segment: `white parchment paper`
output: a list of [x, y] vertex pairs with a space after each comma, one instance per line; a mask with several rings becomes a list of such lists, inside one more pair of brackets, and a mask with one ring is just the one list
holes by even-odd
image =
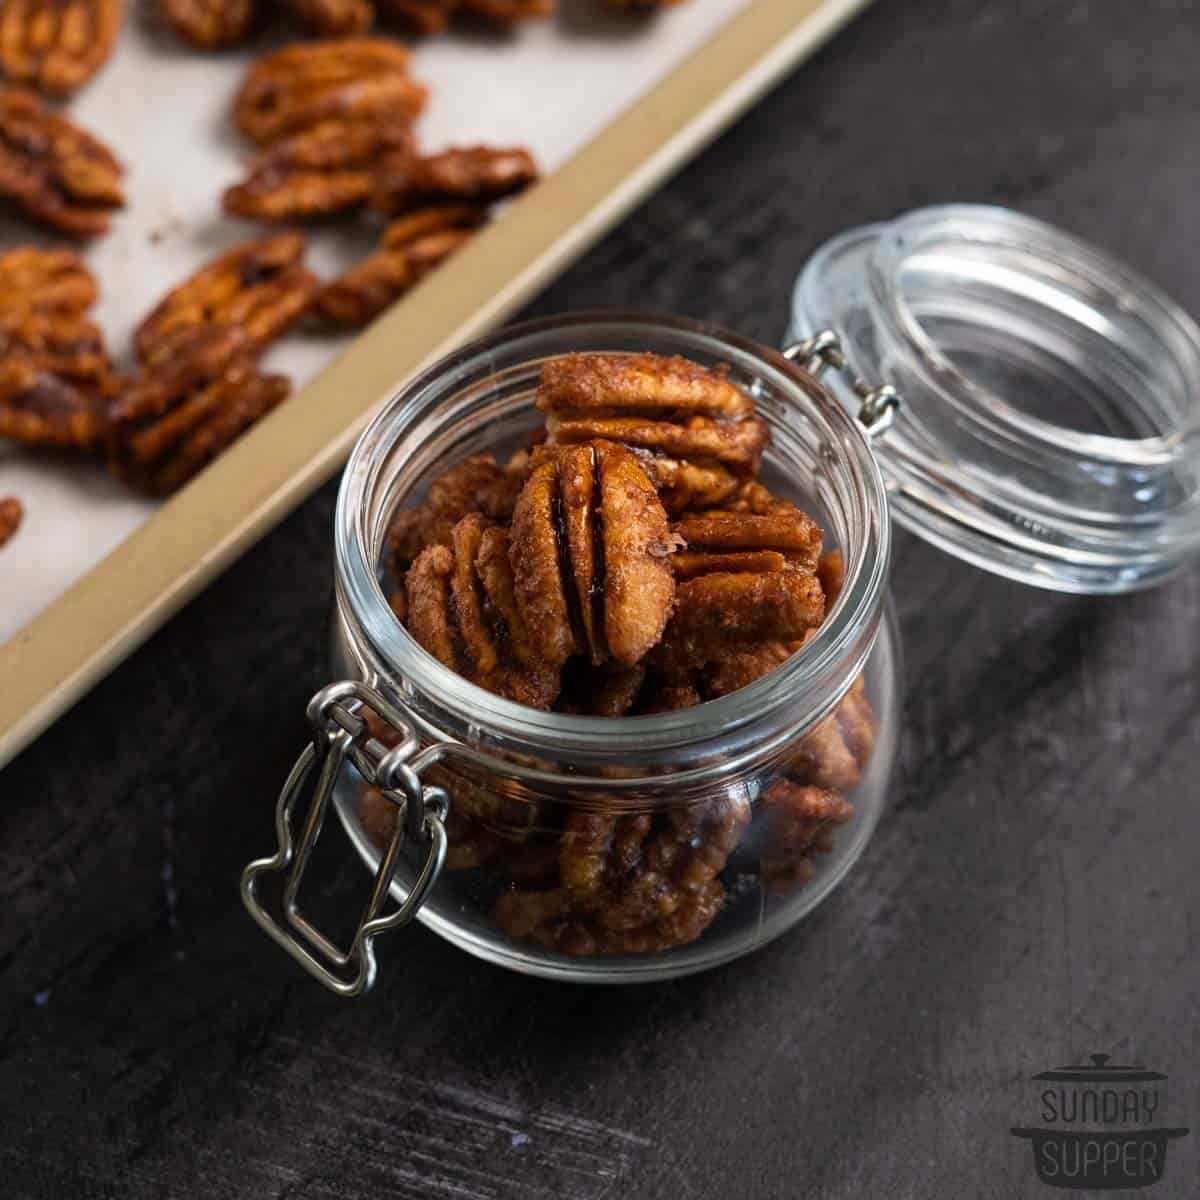
[[[248, 50], [209, 56], [190, 51], [152, 23], [143, 4], [134, 0], [114, 58], [69, 106], [69, 113], [108, 142], [127, 164], [127, 208], [115, 218], [112, 231], [89, 247], [86, 256], [100, 280], [102, 297], [95, 313], [119, 362], [127, 363], [131, 330], [162, 294], [222, 249], [259, 232], [260, 225], [222, 217], [218, 202], [221, 189], [239, 178], [250, 151], [229, 120], [230, 99], [250, 59], [289, 37], [287, 30], [261, 38]], [[599, 12], [591, 0], [563, 0], [563, 11], [555, 21], [527, 25], [510, 36], [458, 31], [415, 47], [413, 74], [431, 88], [431, 101], [419, 127], [426, 149], [480, 142], [529, 145], [545, 171], [552, 170], [726, 22], [748, 0], [695, 0], [644, 21]], [[15, 538], [0, 552], [0, 643], [6, 640], [132, 531], [152, 510], [152, 503], [131, 497], [96, 464], [20, 450], [0, 441], [0, 496], [16, 495], [26, 507], [25, 521]], [[291, 337], [273, 349], [266, 362], [301, 385], [330, 360], [345, 342]], [[314, 232], [310, 260], [319, 272], [333, 274], [370, 248], [375, 234], [362, 229], [321, 228]], [[0, 218], [0, 247], [52, 237], [14, 219]]]

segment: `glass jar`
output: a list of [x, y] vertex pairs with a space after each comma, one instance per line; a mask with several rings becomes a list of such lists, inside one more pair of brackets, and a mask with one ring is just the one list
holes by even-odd
[[[466, 951], [521, 971], [573, 981], [622, 982], [667, 978], [705, 969], [748, 952], [792, 926], [830, 893], [862, 852], [883, 810], [900, 726], [900, 641], [886, 606], [891, 512], [934, 542], [1001, 573], [1068, 590], [1114, 591], [1155, 582], [1196, 556], [1196, 427], [1200, 332], [1154, 288], [1090, 250], [1066, 261], [1066, 235], [995, 209], [937, 209], [839, 239], [815, 256], [797, 288], [793, 333], [823, 332], [778, 352], [706, 323], [625, 313], [585, 314], [512, 327], [454, 353], [402, 388], [363, 434], [344, 475], [336, 515], [335, 684], [315, 696], [309, 711], [315, 734], [278, 800], [278, 852], [247, 867], [242, 896], [257, 922], [313, 975], [342, 995], [363, 992], [374, 979], [373, 937], [415, 917]], [[743, 688], [694, 707], [636, 717], [594, 717], [533, 710], [473, 685], [421, 649], [388, 605], [384, 547], [393, 513], [421, 498], [432, 479], [471, 454], [519, 450], [542, 423], [533, 396], [544, 360], [573, 351], [654, 352], [725, 367], [771, 428], [761, 480], [813, 516], [844, 557], [844, 584], [805, 649]], [[331, 803], [376, 880], [349, 949], [340, 949], [299, 911], [299, 884]], [[1055, 397], [1055, 379], [1108, 415], [1122, 407], [1135, 435], [1065, 430], [1034, 410], [1034, 383]], [[282, 876], [282, 903], [267, 904], [260, 883]], [[314, 784], [301, 831], [292, 821], [311, 780]], [[968, 373], [979, 355], [992, 374]], [[1073, 337], [1093, 353], [1068, 352]]]

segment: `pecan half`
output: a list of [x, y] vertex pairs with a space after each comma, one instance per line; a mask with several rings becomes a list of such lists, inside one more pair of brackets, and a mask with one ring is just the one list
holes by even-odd
[[428, 93], [408, 75], [409, 52], [400, 43], [380, 38], [350, 38], [287, 46], [260, 59], [249, 71], [235, 98], [234, 113], [237, 126], [259, 145], [333, 119], [354, 123], [366, 121], [411, 122], [422, 110]]
[[0, 498], [0, 547], [4, 546], [16, 533], [23, 519], [24, 509], [19, 499], [12, 497]]
[[448, 667], [485, 689], [535, 708], [549, 709], [559, 691], [559, 665], [545, 660], [515, 598], [507, 531], [489, 524], [483, 515], [475, 512], [459, 521], [451, 532], [451, 545], [434, 545], [421, 552], [406, 575], [408, 630], [421, 646]]
[[124, 388], [113, 407], [113, 428], [109, 436], [110, 470], [133, 490], [150, 495], [165, 495], [183, 484], [237, 439], [243, 432], [286, 398], [291, 388], [286, 377], [262, 374], [255, 364], [256, 345], [240, 328], [221, 325], [183, 325], [165, 334], [155, 345], [154, 357]]
[[815, 570], [822, 540], [821, 530], [807, 515], [790, 505], [780, 505], [769, 514], [711, 511], [685, 517], [674, 526], [676, 535], [688, 544], [672, 560], [679, 579], [676, 612], [665, 634], [658, 658], [670, 670], [700, 667], [770, 641], [798, 641], [824, 620], [825, 596]]
[[844, 796], [835, 791], [797, 783], [787, 778], [775, 781], [763, 794], [762, 805], [767, 815], [768, 843], [760, 859], [760, 873], [764, 883], [778, 892], [788, 891], [807, 882], [813, 875], [812, 857], [829, 853], [833, 847], [833, 830], [853, 818], [855, 808]]
[[182, 39], [201, 49], [216, 49], [241, 43], [248, 38], [260, 12], [259, 0], [158, 0], [160, 11], [164, 19]]
[[339, 328], [361, 328], [417, 283], [469, 239], [485, 219], [482, 209], [464, 205], [424, 208], [396, 220], [385, 230], [378, 248], [364, 260], [336, 280], [324, 286], [316, 299], [316, 312], [329, 324]]
[[740, 796], [657, 814], [643, 813], [624, 816], [579, 811], [568, 816], [559, 859], [560, 886], [540, 892], [513, 887], [499, 899], [494, 916], [501, 928], [513, 938], [530, 939], [569, 955], [645, 953], [691, 942], [705, 930], [723, 906], [724, 890], [717, 878], [742, 836], [752, 814], [746, 797]]
[[[753, 400], [733, 385], [721, 371], [706, 369], [685, 359], [646, 354], [567, 354], [544, 364], [536, 403], [546, 414], [547, 444], [573, 443], [601, 438], [621, 443], [661, 460], [662, 468], [654, 472], [675, 510], [702, 497], [710, 502], [732, 492], [737, 477], [755, 474], [768, 438], [767, 426], [755, 414]], [[689, 464], [690, 478], [681, 472], [683, 463]]]
[[96, 282], [81, 259], [71, 251], [22, 246], [0, 255], [0, 359], [22, 357], [48, 372], [81, 383], [102, 384], [111, 371], [101, 332], [85, 315], [97, 296]]
[[111, 211], [124, 205], [120, 179], [125, 168], [101, 142], [62, 117], [52, 114], [29, 92], [15, 88], [0, 88], [0, 199], [9, 199], [34, 221], [77, 237], [101, 234], [109, 228]]
[[393, 516], [389, 532], [390, 567], [398, 579], [423, 549], [438, 544], [449, 545], [453, 527], [464, 517], [474, 512], [481, 512], [494, 520], [507, 522], [511, 517], [515, 502], [524, 481], [524, 474], [518, 464], [511, 463], [501, 468], [490, 454], [469, 457], [434, 480], [429, 486], [427, 499], [415, 506], [398, 510]]
[[521, 191], [538, 179], [538, 170], [532, 155], [523, 148], [496, 148], [479, 146], [470, 148], [452, 148], [436, 154], [424, 156], [409, 152], [388, 155], [380, 164], [375, 176], [371, 198], [372, 208], [390, 216], [426, 204], [448, 201], [486, 204]]
[[21, 355], [0, 359], [0, 438], [7, 438], [29, 446], [88, 451], [95, 449], [106, 435], [109, 427], [107, 379], [103, 388], [95, 388], [63, 378], [35, 360]]
[[124, 16], [122, 0], [6, 0], [0, 7], [0, 69], [12, 81], [58, 97], [69, 95], [89, 80], [112, 53]]
[[369, 0], [283, 0], [283, 5], [316, 35], [323, 37], [345, 37], [364, 33], [374, 23], [375, 11]]
[[239, 216], [276, 221], [305, 221], [330, 216], [362, 205], [370, 194], [376, 159], [390, 150], [412, 148], [416, 141], [407, 121], [331, 119], [273, 142], [252, 161], [247, 179], [225, 190], [222, 203], [226, 211]]
[[221, 324], [239, 327], [253, 348], [260, 351], [293, 326], [311, 306], [319, 287], [318, 279], [300, 262], [307, 244], [302, 234], [287, 232], [239, 245], [219, 256], [169, 293], [140, 324], [135, 334], [135, 348], [140, 361], [152, 362], [177, 330]]
[[595, 665], [610, 659], [623, 666], [633, 666], [658, 642], [672, 607], [675, 587], [669, 559], [674, 547], [665, 512], [637, 458], [618, 445], [601, 442], [571, 447], [534, 469], [517, 500], [512, 519], [512, 563], [517, 582], [517, 604], [545, 660], [560, 665], [577, 652], [587, 651]]

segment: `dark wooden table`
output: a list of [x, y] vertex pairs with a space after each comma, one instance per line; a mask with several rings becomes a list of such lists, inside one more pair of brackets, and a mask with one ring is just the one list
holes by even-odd
[[[367, 1000], [341, 1003], [299, 973], [243, 915], [235, 886], [243, 862], [269, 847], [272, 796], [304, 736], [302, 704], [324, 679], [334, 488], [330, 485], [219, 581], [0, 776], [0, 1014], [0, 1194], [6, 1197], [305, 1197], [639, 1197], [1003, 1198], [1047, 1196], [1011, 1126], [1038, 1119], [1034, 1072], [1102, 1051], [1171, 1073], [1166, 1124], [1200, 1126], [1200, 714], [1200, 576], [1194, 573], [1151, 593], [1106, 601], [1056, 596], [996, 580], [901, 535], [892, 583], [906, 644], [908, 707], [894, 803], [858, 869], [812, 920], [754, 956], [700, 978], [635, 989], [580, 989], [522, 978], [473, 960], [419, 927], [382, 943], [383, 981]], [[833, 231], [932, 201], [996, 201], [1052, 219], [1124, 255], [1200, 313], [1196, 204], [1200, 188], [1200, 11], [1175, 0], [1029, 0], [880, 2], [552, 288], [536, 313], [612, 303], [707, 316], [771, 342], [782, 335], [791, 281], [809, 253]], [[1174, 1147], [1156, 1198], [1196, 1196], [1200, 1128]], [[356, 905], [365, 877], [347, 855], [323, 885], [329, 904]]]

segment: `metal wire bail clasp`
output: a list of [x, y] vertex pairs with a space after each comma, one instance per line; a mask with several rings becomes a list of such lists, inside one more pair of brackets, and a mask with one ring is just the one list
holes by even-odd
[[[241, 877], [242, 900], [254, 920], [311, 975], [339, 995], [351, 997], [370, 989], [377, 973], [372, 940], [379, 934], [410, 922], [441, 872], [447, 845], [445, 823], [450, 799], [443, 788], [422, 785], [418, 768], [438, 759], [437, 748], [425, 752], [417, 764], [411, 762], [420, 747], [414, 729], [401, 712], [376, 690], [355, 680], [328, 685], [313, 697], [306, 711], [314, 733], [286, 780], [277, 802], [275, 818], [277, 849], [273, 856], [248, 863]], [[371, 892], [349, 950], [341, 950], [305, 918], [297, 906], [299, 888], [324, 821], [336, 781], [346, 760], [398, 807], [401, 816], [377, 870]], [[405, 837], [428, 845], [425, 861], [403, 903], [391, 913], [381, 914]], [[283, 874], [282, 922], [262, 904], [257, 888], [261, 874]], [[300, 793], [315, 771], [316, 781], [298, 843], [294, 839], [292, 817]], [[400, 736], [391, 748], [373, 737], [361, 711], [365, 705]]]
[[901, 404], [900, 393], [890, 384], [871, 386], [851, 369], [837, 333], [826, 328], [808, 338], [787, 345], [781, 352], [791, 361], [798, 361], [809, 374], [819, 378], [830, 368], [845, 375], [852, 389], [862, 402], [857, 419], [870, 437], [878, 436], [890, 427]]

